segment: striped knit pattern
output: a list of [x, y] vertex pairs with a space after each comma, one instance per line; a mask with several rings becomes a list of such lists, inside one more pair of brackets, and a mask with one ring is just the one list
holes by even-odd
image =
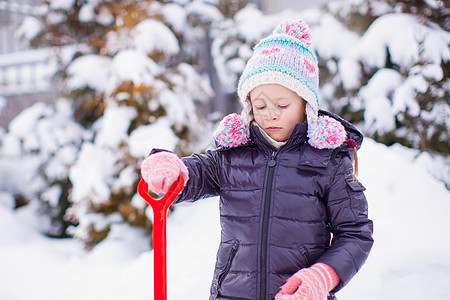
[[346, 141], [347, 137], [347, 133], [342, 123], [333, 118], [327, 116], [323, 116], [315, 117], [313, 109], [307, 104], [306, 108], [308, 123], [308, 143], [312, 146], [318, 149], [334, 149], [342, 145]]
[[276, 300], [322, 300], [326, 299], [329, 292], [336, 287], [340, 280], [339, 277], [333, 268], [323, 263], [316, 263], [309, 268], [303, 269], [299, 271], [290, 278], [288, 280], [286, 284], [281, 287], [280, 293], [276, 295]]
[[228, 115], [224, 117], [217, 128], [214, 133], [214, 137], [218, 145], [224, 147], [235, 147], [247, 143], [250, 139], [249, 125], [249, 121], [245, 119], [245, 116], [234, 113]]
[[248, 62], [242, 74], [238, 84], [238, 94], [243, 104], [247, 99], [247, 97], [251, 90], [263, 84], [280, 84], [293, 91], [308, 102], [317, 114], [319, 107], [318, 87], [319, 81], [319, 72], [317, 59], [310, 47], [310, 31], [308, 25], [300, 20], [284, 21], [276, 27], [270, 36], [262, 40], [255, 46], [253, 55]]

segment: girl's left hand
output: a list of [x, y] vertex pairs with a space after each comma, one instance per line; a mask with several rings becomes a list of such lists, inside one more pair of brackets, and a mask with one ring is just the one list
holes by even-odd
[[329, 292], [336, 287], [340, 280], [338, 275], [332, 267], [323, 263], [316, 263], [310, 267], [300, 270], [287, 280], [286, 284], [281, 287], [281, 291], [276, 295], [275, 300], [319, 300], [326, 299]]

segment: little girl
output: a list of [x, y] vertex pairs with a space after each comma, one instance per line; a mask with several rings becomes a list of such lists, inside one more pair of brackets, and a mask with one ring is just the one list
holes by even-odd
[[317, 60], [310, 47], [310, 30], [303, 21], [287, 21], [277, 26], [272, 34], [256, 45], [253, 56], [248, 62], [238, 84], [238, 94], [244, 106], [242, 113], [229, 115], [224, 118], [214, 135], [218, 148], [203, 155], [197, 154], [182, 159], [170, 152], [154, 149], [149, 157], [144, 160], [141, 170], [144, 179], [154, 193], [165, 193], [173, 182], [181, 175], [186, 185], [175, 203], [220, 195], [221, 242], [218, 251], [210, 299], [301, 299], [320, 300], [334, 297], [334, 293], [346, 285], [364, 263], [372, 246], [372, 223], [367, 214], [367, 202], [363, 193], [365, 189], [353, 174], [352, 160], [363, 139], [362, 135], [349, 123], [337, 116], [319, 109]]

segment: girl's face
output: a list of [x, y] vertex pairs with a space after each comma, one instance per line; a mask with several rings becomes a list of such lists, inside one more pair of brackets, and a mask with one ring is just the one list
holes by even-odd
[[304, 122], [306, 118], [305, 109], [306, 102], [294, 92], [278, 84], [267, 84], [259, 86], [250, 92], [250, 100], [255, 122], [273, 139], [280, 142], [285, 141], [288, 139], [297, 123]]

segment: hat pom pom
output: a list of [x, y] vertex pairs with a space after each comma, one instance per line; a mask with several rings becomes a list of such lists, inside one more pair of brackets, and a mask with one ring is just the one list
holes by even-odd
[[302, 20], [289, 20], [291, 21], [287, 21], [283, 22], [277, 26], [273, 32], [275, 34], [286, 34], [293, 37], [298, 39], [302, 42], [309, 46], [311, 45], [310, 41], [311, 33], [309, 28], [307, 24]]
[[234, 113], [228, 115], [223, 118], [218, 127], [214, 133], [214, 137], [218, 145], [224, 147], [235, 147], [246, 143], [250, 140], [249, 135], [249, 125], [243, 116]]
[[347, 137], [347, 133], [343, 125], [338, 121], [330, 117], [326, 116], [320, 116], [309, 122], [308, 123], [308, 132], [309, 144], [314, 147], [320, 149], [334, 149], [342, 145], [346, 141]]

